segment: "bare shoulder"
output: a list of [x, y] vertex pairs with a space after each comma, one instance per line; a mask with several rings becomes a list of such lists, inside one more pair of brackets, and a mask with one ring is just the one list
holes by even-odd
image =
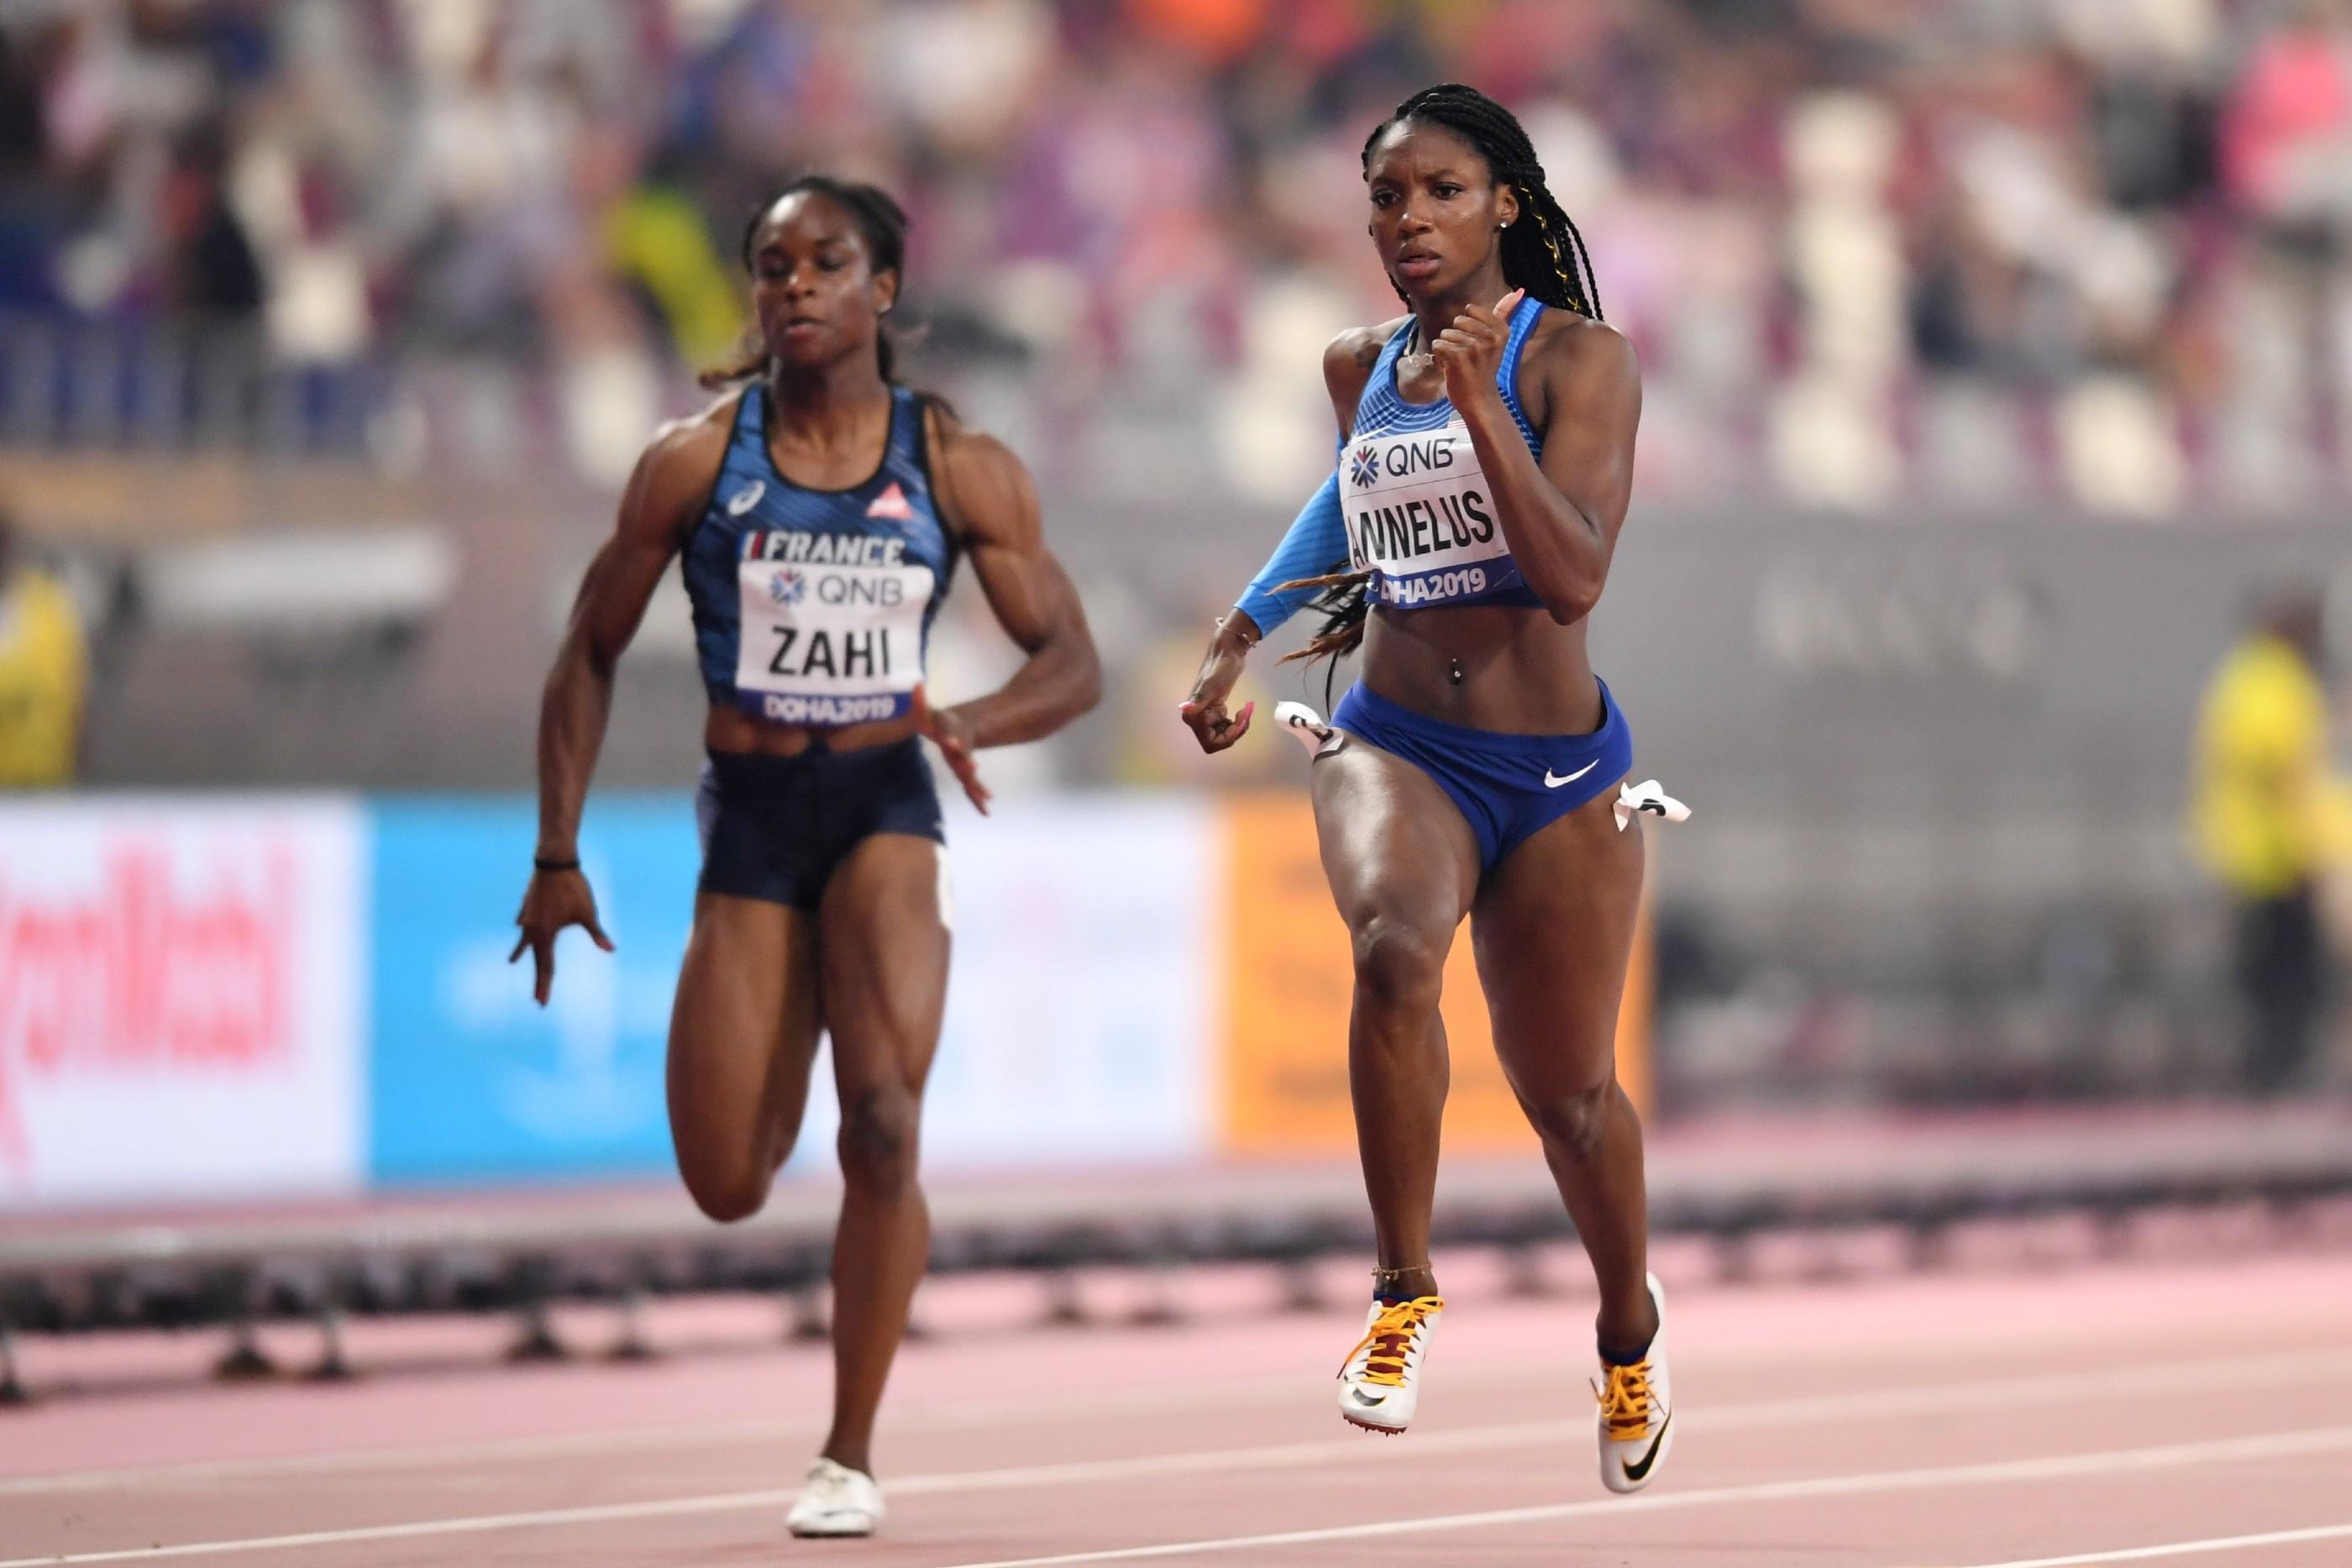
[[1612, 388], [1639, 389], [1640, 376], [1639, 360], [1631, 340], [1612, 326], [1568, 309], [1548, 309], [1530, 337], [1523, 362], [1538, 366], [1547, 383], [1558, 389], [1571, 386], [1596, 391]]
[[926, 423], [935, 492], [949, 527], [965, 538], [1000, 542], [1035, 534], [1038, 525], [1034, 483], [1025, 464], [1009, 445], [992, 434], [972, 427], [936, 402], [926, 402]]
[[699, 413], [660, 424], [640, 455], [622, 505], [620, 532], [648, 543], [677, 540], [699, 515], [719, 476], [741, 394], [730, 393]]
[[1387, 341], [1406, 324], [1408, 318], [1401, 316], [1384, 323], [1347, 329], [1336, 336], [1325, 350], [1324, 369], [1328, 388], [1335, 401], [1343, 398], [1350, 402], [1360, 395]]
[[698, 413], [661, 423], [639, 459], [639, 475], [644, 479], [664, 481], [698, 477], [706, 486], [714, 477], [730, 438], [742, 394], [740, 391], [718, 399]]
[[1325, 378], [1337, 424], [1343, 438], [1350, 432], [1358, 405], [1384, 347], [1409, 319], [1402, 316], [1379, 325], [1349, 329], [1336, 336], [1326, 349], [1324, 359]]

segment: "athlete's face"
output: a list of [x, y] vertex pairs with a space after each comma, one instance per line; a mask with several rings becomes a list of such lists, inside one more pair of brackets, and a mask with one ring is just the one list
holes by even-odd
[[1517, 193], [1494, 180], [1486, 162], [1471, 142], [1444, 126], [1409, 119], [1391, 127], [1374, 145], [1365, 169], [1370, 213], [1369, 227], [1385, 271], [1402, 293], [1415, 300], [1439, 296], [1466, 282], [1496, 256], [1498, 229], [1518, 216]]
[[822, 193], [803, 192], [786, 195], [770, 209], [753, 235], [751, 252], [753, 303], [767, 352], [786, 364], [805, 367], [828, 363], [855, 352], [873, 356], [879, 319], [895, 300], [898, 280], [896, 271], [876, 272], [862, 232], [848, 212]]

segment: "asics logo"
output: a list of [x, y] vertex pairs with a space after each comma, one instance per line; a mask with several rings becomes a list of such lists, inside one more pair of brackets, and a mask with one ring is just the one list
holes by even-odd
[[1547, 767], [1544, 780], [1547, 787], [1555, 789], [1575, 781], [1591, 771], [1597, 766], [1600, 759], [1596, 758], [1575, 772], [1565, 776], [1555, 776]]
[[740, 517], [756, 506], [764, 495], [764, 481], [755, 479], [746, 488], [726, 501], [726, 509], [730, 516]]
[[1623, 1473], [1629, 1481], [1638, 1483], [1645, 1480], [1654, 1467], [1664, 1441], [1673, 1416], [1669, 1411], [1660, 1425], [1649, 1448], [1638, 1464], [1629, 1463], [1623, 1465]]

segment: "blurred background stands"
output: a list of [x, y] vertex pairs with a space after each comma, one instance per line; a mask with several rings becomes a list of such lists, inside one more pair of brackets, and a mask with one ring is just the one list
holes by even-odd
[[[1412, 87], [1461, 77], [1515, 104], [1595, 252], [1603, 302], [1646, 364], [1639, 501], [1595, 642], [1659, 771], [1701, 816], [1660, 843], [1662, 1089], [1671, 1105], [1746, 1095], [1996, 1098], [2217, 1083], [2227, 913], [2201, 889], [2182, 828], [2196, 697], [2255, 581], [2334, 581], [2352, 455], [2352, 7], [2281, 0], [1652, 0], [1648, 3], [1141, 0], [19, 0], [0, 13], [0, 458], [32, 547], [73, 588], [93, 645], [86, 777], [98, 784], [518, 788], [539, 680], [572, 591], [651, 424], [699, 405], [692, 372], [724, 356], [744, 325], [735, 247], [762, 193], [811, 165], [882, 182], [912, 213], [913, 370], [1028, 457], [1105, 645], [1113, 695], [1089, 724], [992, 764], [999, 788], [1296, 783], [1290, 757], [1270, 743], [1206, 766], [1167, 716], [1210, 616], [1255, 566], [1330, 450], [1315, 357], [1332, 331], [1397, 308], [1364, 246], [1356, 152], [1365, 131]], [[680, 594], [667, 584], [627, 669], [602, 778], [676, 789], [692, 768], [700, 704]], [[966, 594], [938, 630], [944, 686], [992, 680], [1006, 656]]]

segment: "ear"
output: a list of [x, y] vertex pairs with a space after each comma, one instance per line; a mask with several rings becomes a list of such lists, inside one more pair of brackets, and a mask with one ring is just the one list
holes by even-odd
[[887, 314], [895, 305], [899, 291], [899, 274], [896, 269], [880, 272], [875, 276], [873, 283], [873, 298], [877, 316]]
[[1496, 187], [1496, 207], [1498, 226], [1507, 227], [1519, 219], [1521, 205], [1516, 188], [1507, 183], [1498, 183]]

